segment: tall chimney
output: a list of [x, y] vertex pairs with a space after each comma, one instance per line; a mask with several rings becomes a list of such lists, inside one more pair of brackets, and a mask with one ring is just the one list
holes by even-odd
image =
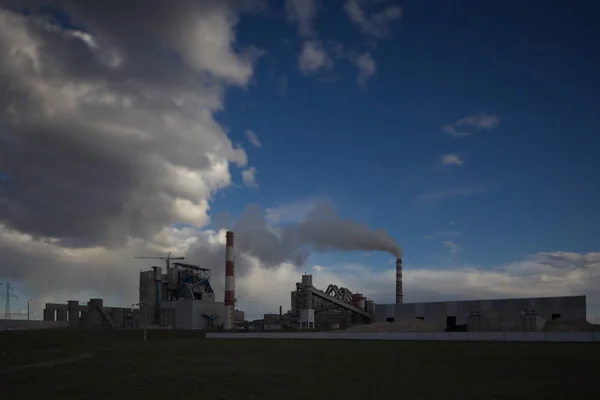
[[231, 329], [234, 308], [235, 306], [235, 288], [234, 265], [234, 233], [231, 231], [227, 231], [226, 236], [226, 256], [225, 279], [225, 298], [224, 302], [226, 314], [224, 322], [224, 329]]
[[402, 275], [402, 260], [401, 258], [397, 258], [396, 263], [396, 304], [399, 304], [403, 303], [403, 296]]

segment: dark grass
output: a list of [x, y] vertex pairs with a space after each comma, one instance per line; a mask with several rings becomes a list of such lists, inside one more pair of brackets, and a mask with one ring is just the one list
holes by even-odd
[[[0, 398], [13, 399], [165, 399], [188, 398], [225, 399], [416, 399], [573, 399], [598, 398], [599, 388], [598, 381], [600, 346], [593, 344], [580, 344], [464, 342], [338, 341], [300, 340], [232, 340], [204, 339], [203, 334], [195, 332], [148, 331], [148, 341], [143, 343], [141, 331], [82, 331], [52, 330], [5, 333], [0, 335]], [[84, 353], [92, 354], [91, 358], [70, 363], [51, 366], [22, 367], [37, 362], [63, 359]]]

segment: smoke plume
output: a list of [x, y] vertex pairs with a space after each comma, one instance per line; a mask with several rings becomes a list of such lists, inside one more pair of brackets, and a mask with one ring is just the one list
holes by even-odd
[[256, 205], [248, 206], [234, 225], [233, 229], [236, 234], [236, 245], [239, 252], [246, 253], [258, 258], [266, 266], [276, 266], [283, 262], [290, 262], [298, 266], [303, 265], [311, 252], [346, 251], [360, 250], [369, 251], [381, 251], [386, 252], [398, 258], [402, 258], [402, 250], [398, 243], [385, 231], [381, 229], [372, 230], [366, 224], [358, 223], [349, 219], [342, 219], [337, 213], [333, 205], [328, 202], [318, 202], [301, 222], [275, 226], [269, 224], [262, 209]]

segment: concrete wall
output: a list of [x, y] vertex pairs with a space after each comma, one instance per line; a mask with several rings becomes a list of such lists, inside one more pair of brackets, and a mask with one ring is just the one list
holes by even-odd
[[546, 320], [537, 315], [502, 315], [501, 313], [493, 312], [484, 313], [480, 316], [469, 316], [467, 324], [469, 332], [538, 332], [543, 330]]
[[[107, 327], [112, 326], [107, 320], [109, 317], [115, 328], [121, 328], [125, 327], [125, 315], [131, 314], [131, 308], [111, 307], [103, 307], [103, 299], [91, 299], [87, 304], [81, 304], [77, 301], [70, 301], [66, 304], [50, 303], [46, 303], [45, 308], [43, 313], [44, 321], [49, 322], [59, 321], [68, 323], [69, 328], [82, 328], [86, 327], [91, 328]], [[102, 312], [97, 308], [102, 308]]]
[[213, 328], [219, 325], [223, 324], [223, 318], [225, 314], [225, 307], [224, 303], [218, 303], [206, 300], [194, 300], [180, 299], [175, 302], [175, 329], [209, 329], [208, 320], [203, 315], [219, 314], [219, 317], [212, 323], [214, 324]]
[[535, 310], [536, 314], [546, 320], [552, 319], [552, 314], [561, 314], [561, 318], [568, 319], [586, 319], [586, 296], [569, 296], [567, 297], [533, 298], [511, 299], [483, 300], [444, 302], [390, 304], [375, 304], [374, 322], [385, 322], [387, 318], [393, 318], [397, 321], [417, 317], [423, 317], [426, 322], [446, 327], [446, 317], [451, 316], [456, 317], [456, 325], [467, 324], [467, 320], [471, 312], [496, 312], [504, 316], [519, 316], [522, 310]]
[[495, 333], [485, 332], [454, 332], [408, 333], [387, 332], [375, 333], [339, 332], [300, 332], [286, 333], [282, 332], [264, 333], [207, 333], [205, 338], [212, 339], [296, 339], [329, 340], [394, 340], [417, 341], [493, 341], [516, 342], [600, 342], [600, 332], [499, 332]]
[[244, 311], [238, 310], [234, 310], [234, 322], [241, 323], [243, 323], [245, 319], [245, 315]]

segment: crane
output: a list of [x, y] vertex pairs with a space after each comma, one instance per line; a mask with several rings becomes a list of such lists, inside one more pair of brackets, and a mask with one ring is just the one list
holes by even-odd
[[142, 256], [133, 257], [136, 259], [156, 259], [165, 260], [167, 269], [171, 267], [171, 261], [174, 260], [183, 260], [186, 258], [184, 257], [171, 257], [171, 253], [170, 251], [166, 257], [160, 257]]

